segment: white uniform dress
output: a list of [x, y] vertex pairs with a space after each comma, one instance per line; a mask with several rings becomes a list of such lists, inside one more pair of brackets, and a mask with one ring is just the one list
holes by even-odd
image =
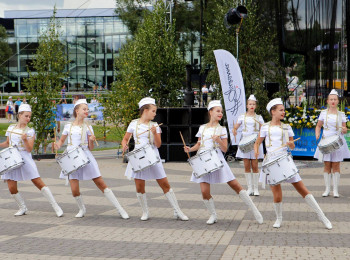
[[[294, 133], [290, 125], [286, 124], [283, 124], [284, 127], [280, 126], [271, 126], [268, 122], [261, 127], [260, 132], [260, 137], [265, 137], [265, 142], [267, 153], [266, 159], [271, 160], [275, 158], [288, 152], [288, 148], [286, 147], [280, 149], [274, 152], [273, 151], [280, 147], [284, 144], [289, 141], [289, 137], [293, 137]], [[284, 182], [291, 183], [295, 183], [301, 181], [301, 176], [297, 173], [296, 175], [289, 179]], [[261, 170], [260, 175], [259, 182], [263, 183], [263, 188], [266, 183], [266, 177], [265, 173]], [[288, 139], [286, 135], [286, 131], [288, 132]], [[283, 172], [280, 173], [283, 174]]]
[[220, 169], [215, 171], [200, 178], [196, 178], [192, 172], [191, 181], [198, 183], [204, 182], [209, 184], [220, 183], [226, 183], [230, 181], [235, 180], [235, 177], [232, 172], [224, 157], [222, 152], [219, 147], [219, 144], [214, 142], [212, 138], [213, 135], [223, 135], [220, 139], [227, 139], [228, 137], [226, 128], [219, 125], [216, 127], [207, 127], [207, 125], [201, 125], [197, 134], [196, 133], [196, 137], [201, 138], [201, 146], [197, 153], [197, 154], [203, 152], [203, 151], [212, 149], [215, 145], [218, 152], [219, 159], [222, 161], [224, 166]]
[[[242, 138], [249, 136], [253, 134], [258, 134], [259, 132], [259, 125], [255, 120], [259, 121], [263, 125], [264, 121], [261, 115], [254, 115], [253, 117], [249, 116], [246, 116], [246, 114], [243, 114], [239, 116], [237, 123], [241, 125], [242, 129]], [[254, 148], [251, 152], [245, 153], [244, 153], [238, 148], [236, 156], [237, 158], [248, 159], [256, 159], [254, 151]], [[259, 154], [258, 159], [262, 159], [264, 155], [263, 154], [263, 147], [262, 143], [259, 147]]]
[[[20, 181], [31, 180], [40, 177], [37, 167], [32, 157], [31, 153], [25, 150], [24, 144], [21, 138], [21, 136], [13, 133], [6, 132], [6, 136], [9, 136], [10, 146], [17, 146], [24, 161], [24, 165], [16, 169], [11, 170], [2, 175], [0, 179], [7, 180]], [[35, 132], [34, 129], [28, 127], [24, 129], [17, 129], [15, 125], [10, 125], [7, 130], [7, 131], [19, 133], [26, 133], [29, 139], [35, 136]]]
[[[132, 134], [135, 141], [135, 148], [133, 149], [138, 149], [150, 143], [153, 144], [153, 149], [156, 155], [160, 157], [159, 152], [157, 148], [154, 144], [153, 135], [150, 130], [140, 135], [139, 134], [145, 131], [150, 129], [155, 122], [151, 122], [147, 124], [138, 123], [138, 119], [131, 121], [127, 129], [127, 132]], [[128, 178], [132, 178], [144, 180], [161, 179], [167, 177], [165, 172], [161, 160], [160, 162], [148, 168], [138, 172], [134, 172], [130, 163], [128, 163], [125, 174]], [[161, 133], [160, 127], [156, 127], [156, 132]]]
[[[319, 116], [318, 120], [323, 122], [323, 132], [322, 137], [327, 137], [337, 135], [341, 130], [342, 123], [346, 122], [347, 120], [344, 113], [338, 110], [338, 114], [328, 114], [326, 110], [322, 110]], [[339, 149], [331, 153], [323, 155], [323, 161], [338, 162], [343, 161], [344, 158], [350, 158], [350, 152], [343, 134], [340, 134], [343, 144]], [[314, 156], [317, 160], [322, 154], [317, 147]]]
[[[90, 163], [69, 175], [69, 179], [86, 180], [91, 180], [101, 176], [99, 168], [97, 163], [94, 157], [88, 148], [88, 136], [94, 134], [92, 126], [87, 127], [85, 123], [85, 127], [79, 126], [73, 126], [72, 123], [69, 123], [64, 126], [64, 131], [63, 129], [62, 135], [68, 135], [68, 143], [67, 150], [68, 152], [72, 150], [78, 146], [81, 145], [85, 153], [89, 159]], [[61, 172], [60, 178], [65, 179], [68, 177]], [[92, 134], [90, 131], [91, 128]]]

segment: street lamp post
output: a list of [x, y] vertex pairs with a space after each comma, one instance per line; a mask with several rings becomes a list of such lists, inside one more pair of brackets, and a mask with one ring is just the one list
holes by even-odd
[[96, 63], [96, 38], [91, 38], [91, 39], [94, 43], [94, 67], [95, 71], [94, 84], [97, 85], [97, 81], [95, 80], [97, 80]]

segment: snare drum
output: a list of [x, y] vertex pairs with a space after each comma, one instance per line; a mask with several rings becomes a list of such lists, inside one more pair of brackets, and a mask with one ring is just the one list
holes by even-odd
[[258, 134], [253, 134], [248, 136], [247, 136], [241, 139], [238, 146], [240, 150], [244, 153], [246, 153], [250, 152], [254, 149], [254, 145], [256, 140], [258, 136]]
[[340, 149], [343, 144], [343, 141], [339, 135], [333, 135], [335, 136], [331, 136], [324, 138], [319, 142], [318, 147], [320, 151], [323, 154], [328, 154]]
[[193, 170], [193, 173], [196, 178], [200, 178], [206, 175], [222, 168], [223, 167], [223, 163], [220, 159], [218, 155], [218, 151], [216, 149], [212, 148], [212, 149], [204, 151], [194, 156], [187, 160], [191, 166]]
[[138, 149], [132, 151], [126, 154], [126, 156], [131, 165], [134, 172], [138, 172], [148, 168], [160, 162], [160, 158], [155, 152], [152, 145], [148, 144]]
[[8, 171], [21, 167], [24, 163], [24, 161], [17, 147], [9, 147], [5, 149], [3, 149], [0, 153], [0, 175], [2, 175], [6, 173]]
[[293, 177], [299, 172], [296, 166], [290, 153], [284, 153], [273, 159], [269, 160], [263, 162], [262, 167], [262, 172], [266, 174], [266, 180], [267, 184], [272, 185], [277, 185]]
[[65, 175], [68, 175], [85, 166], [90, 163], [90, 161], [86, 154], [81, 146], [78, 146], [72, 150], [68, 152], [64, 152], [61, 156], [56, 159], [57, 163], [59, 164], [62, 169], [62, 173]]

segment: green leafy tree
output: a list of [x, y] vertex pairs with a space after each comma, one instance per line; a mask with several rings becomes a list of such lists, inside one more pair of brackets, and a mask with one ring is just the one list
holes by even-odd
[[59, 97], [62, 84], [62, 80], [66, 77], [67, 73], [65, 69], [68, 63], [66, 58], [64, 44], [59, 39], [60, 35], [58, 31], [59, 25], [56, 20], [55, 16], [56, 12], [56, 7], [46, 30], [42, 31], [39, 40], [39, 45], [31, 65], [33, 69], [31, 72], [28, 67], [29, 78], [25, 80], [25, 84], [30, 94], [32, 110], [32, 122], [37, 134], [34, 150], [38, 152], [40, 144], [44, 143], [46, 139], [47, 128], [51, 125], [52, 120], [54, 116], [54, 110], [56, 105], [53, 101]]
[[[257, 1], [249, 0], [245, 2], [248, 12], [248, 18], [244, 20], [239, 33], [239, 62], [245, 86], [246, 95], [254, 94], [258, 99], [259, 104], [257, 112], [268, 116], [265, 107], [268, 101], [267, 92], [264, 88], [264, 82], [279, 82], [282, 90], [274, 96], [287, 97], [286, 83], [283, 68], [279, 65], [278, 58], [278, 46], [276, 43], [276, 34], [274, 30], [265, 26], [258, 10]], [[204, 38], [204, 62], [213, 69], [209, 72], [207, 81], [219, 83], [220, 81], [215, 59], [213, 51], [217, 49], [224, 49], [236, 56], [236, 27], [229, 30], [224, 26], [223, 19], [215, 19], [212, 24], [207, 24], [207, 33]], [[223, 0], [221, 5], [217, 5], [212, 11], [216, 13], [216, 17], [223, 18], [229, 9], [240, 4], [240, 1], [235, 1]], [[218, 94], [222, 94], [221, 89]]]
[[174, 27], [167, 29], [165, 25], [165, 8], [163, 2], [158, 2], [154, 7], [153, 11], [146, 15], [142, 24], [138, 28], [135, 36], [126, 43], [120, 50], [119, 56], [116, 60], [117, 77], [108, 96], [108, 102], [104, 100], [105, 112], [105, 117], [117, 124], [127, 125], [131, 120], [136, 117], [137, 102], [143, 97], [148, 96], [155, 98], [160, 106], [177, 106], [181, 104], [178, 98], [182, 87], [185, 75], [185, 66], [178, 52], [178, 46], [175, 40], [174, 31]]
[[12, 51], [8, 44], [7, 39], [6, 29], [1, 25], [0, 26], [0, 82], [6, 81], [7, 79], [6, 75], [7, 61], [10, 56], [12, 52]]

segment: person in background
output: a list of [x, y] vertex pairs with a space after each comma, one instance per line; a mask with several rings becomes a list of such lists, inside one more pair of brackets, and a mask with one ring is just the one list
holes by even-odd
[[60, 102], [61, 101], [60, 103], [65, 104], [67, 104], [66, 95], [66, 87], [64, 83], [61, 90], [61, 98]]
[[22, 102], [18, 96], [17, 99], [15, 102], [15, 106], [16, 120], [18, 123], [18, 116], [17, 118], [19, 106], [23, 103]]
[[207, 105], [208, 97], [208, 93], [209, 91], [206, 85], [204, 84], [201, 90], [202, 94], [202, 103], [203, 107]]
[[8, 122], [11, 123], [12, 121], [12, 117], [14, 114], [14, 106], [12, 98], [12, 96], [9, 96], [9, 98], [6, 104], [6, 110], [8, 117]]

